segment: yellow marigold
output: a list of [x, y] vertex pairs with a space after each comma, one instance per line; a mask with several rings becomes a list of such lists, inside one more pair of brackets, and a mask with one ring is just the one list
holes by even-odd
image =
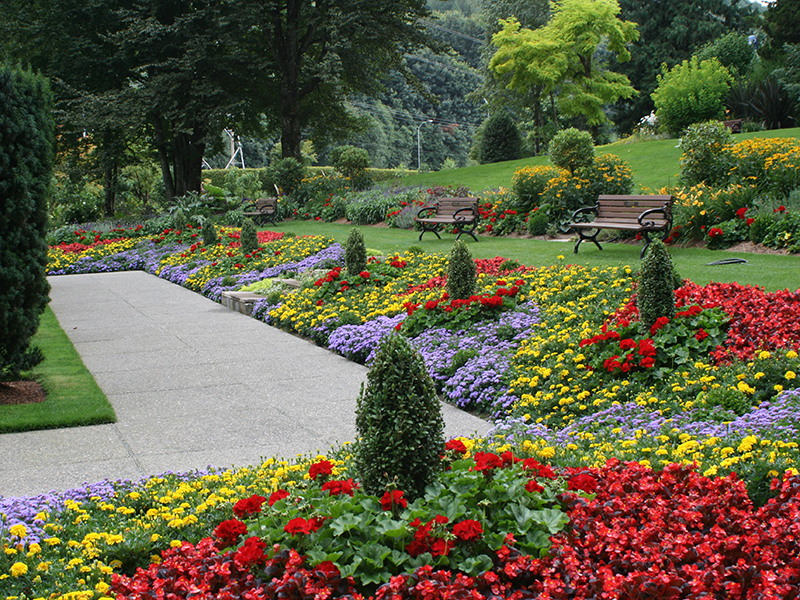
[[13, 577], [19, 577], [28, 573], [28, 566], [24, 563], [20, 562], [16, 562], [10, 567], [10, 572]]

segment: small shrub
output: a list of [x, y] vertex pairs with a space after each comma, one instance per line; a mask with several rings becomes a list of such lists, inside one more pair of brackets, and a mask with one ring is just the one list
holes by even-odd
[[381, 342], [367, 376], [367, 383], [357, 399], [356, 426], [359, 438], [355, 451], [355, 463], [363, 488], [367, 493], [379, 495], [391, 487], [401, 490], [411, 499], [421, 497], [427, 485], [431, 484], [441, 468], [440, 457], [444, 449], [443, 431], [444, 425], [434, 384], [427, 372], [423, 359], [402, 335], [389, 335]]
[[590, 200], [600, 195], [621, 195], [630, 194], [633, 189], [633, 178], [632, 171], [627, 162], [615, 155], [607, 153], [593, 159], [591, 166], [580, 169], [579, 176], [588, 181], [587, 199]]
[[379, 223], [385, 220], [388, 213], [395, 205], [395, 201], [391, 194], [385, 194], [381, 191], [376, 190], [354, 194], [348, 198], [348, 202], [345, 211], [346, 218], [353, 223], [359, 225], [366, 225]]
[[358, 229], [352, 228], [345, 243], [345, 264], [348, 275], [352, 277], [358, 276], [362, 272], [366, 270], [367, 264], [367, 258], [366, 247], [361, 233]]
[[513, 259], [508, 259], [501, 263], [498, 267], [498, 272], [502, 273], [503, 272], [513, 271], [523, 266], [519, 262]]
[[681, 167], [680, 179], [687, 185], [694, 185], [704, 182], [710, 185], [722, 184], [727, 179], [732, 165], [731, 157], [728, 151], [733, 142], [733, 136], [729, 129], [722, 123], [717, 121], [709, 121], [702, 123], [696, 123], [689, 126], [680, 140], [679, 145], [683, 152], [680, 163]]
[[446, 368], [442, 370], [441, 375], [448, 378], [454, 376], [458, 370], [465, 366], [468, 361], [478, 356], [478, 351], [473, 348], [462, 348], [455, 353], [452, 358], [450, 363]]
[[364, 149], [351, 146], [343, 146], [335, 149], [331, 154], [332, 163], [337, 170], [348, 180], [351, 188], [357, 190], [363, 190], [369, 188], [373, 183], [372, 177], [369, 172], [370, 164], [370, 160], [369, 153]]
[[650, 245], [643, 260], [639, 280], [637, 294], [637, 306], [639, 311], [642, 327], [648, 331], [659, 317], [675, 318], [674, 288], [674, 266], [670, 255], [665, 245], [659, 240], [653, 240]]
[[457, 240], [453, 246], [450, 255], [448, 264], [447, 290], [451, 299], [467, 299], [475, 293], [477, 277], [477, 269], [468, 246], [461, 240]]
[[507, 113], [499, 113], [488, 118], [483, 126], [478, 155], [479, 163], [484, 164], [519, 159], [522, 145], [520, 133], [513, 119]]
[[214, 225], [210, 220], [206, 220], [203, 224], [202, 229], [202, 234], [203, 242], [205, 246], [215, 246], [219, 243], [219, 238], [216, 229]]
[[674, 137], [678, 137], [685, 128], [694, 123], [719, 119], [724, 116], [724, 104], [733, 78], [728, 71], [716, 58], [700, 61], [696, 55], [689, 60], [685, 60], [670, 70], [664, 63], [662, 73], [657, 76], [658, 86], [651, 96], [656, 107], [656, 114], [661, 125]]
[[290, 157], [277, 160], [270, 164], [267, 170], [269, 178], [280, 190], [283, 194], [292, 195], [296, 189], [300, 186], [305, 176], [305, 167], [297, 159]]
[[541, 204], [541, 196], [550, 181], [561, 173], [562, 169], [552, 166], [537, 166], [533, 167], [527, 166], [517, 170], [512, 178], [512, 190], [516, 198], [516, 209], [522, 213], [526, 213], [537, 207]]
[[250, 218], [245, 218], [243, 221], [240, 236], [241, 252], [244, 254], [248, 254], [258, 250], [259, 246], [257, 232], [257, 228], [254, 222]]
[[530, 235], [535, 236], [542, 236], [547, 234], [548, 227], [550, 223], [549, 217], [546, 211], [542, 210], [538, 210], [529, 214], [527, 225], [527, 230]]
[[590, 133], [573, 128], [569, 128], [561, 131], [555, 135], [548, 146], [548, 154], [552, 163], [558, 167], [568, 170], [571, 174], [575, 174], [579, 169], [591, 167], [594, 157], [594, 147], [592, 138]]

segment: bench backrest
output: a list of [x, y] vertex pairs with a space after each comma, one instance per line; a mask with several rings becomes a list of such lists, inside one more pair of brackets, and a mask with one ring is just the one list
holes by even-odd
[[[438, 198], [436, 205], [436, 215], [443, 217], [451, 217], [459, 210], [467, 208], [471, 208], [476, 216], [478, 215], [478, 198], [470, 197], [450, 197], [448, 198]], [[471, 218], [468, 212], [464, 211], [457, 216], [460, 218]]]
[[597, 219], [628, 224], [638, 224], [638, 218], [644, 211], [659, 208], [664, 208], [666, 212], [666, 218], [660, 212], [648, 216], [647, 221], [653, 221], [656, 227], [661, 227], [667, 224], [671, 215], [672, 199], [671, 195], [599, 195], [597, 205]]
[[262, 198], [256, 200], [256, 207], [257, 211], [270, 213], [277, 212], [278, 204], [277, 198], [270, 197], [268, 198]]

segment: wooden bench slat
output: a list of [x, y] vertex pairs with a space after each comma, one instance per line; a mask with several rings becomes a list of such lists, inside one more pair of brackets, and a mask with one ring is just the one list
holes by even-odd
[[[578, 253], [579, 244], [587, 240], [592, 241], [598, 248], [603, 250], [596, 238], [600, 230], [609, 229], [640, 232], [647, 241], [641, 253], [642, 258], [650, 242], [648, 233], [664, 231], [667, 236], [672, 226], [672, 197], [668, 195], [600, 195], [594, 207], [585, 207], [574, 212], [570, 227], [578, 233], [579, 237], [573, 252]], [[593, 221], [578, 221], [577, 219], [590, 212], [596, 214]]]
[[439, 232], [444, 225], [454, 225], [458, 240], [463, 233], [469, 235], [478, 241], [474, 233], [479, 220], [478, 199], [473, 197], [466, 198], [450, 197], [448, 198], [439, 198], [434, 205], [420, 209], [415, 218], [415, 222], [420, 223], [422, 227], [419, 239], [428, 231], [432, 232], [440, 239]]

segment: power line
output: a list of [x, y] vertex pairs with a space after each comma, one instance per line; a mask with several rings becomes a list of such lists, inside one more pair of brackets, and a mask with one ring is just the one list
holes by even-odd
[[459, 68], [452, 65], [447, 64], [429, 59], [418, 55], [406, 54], [405, 57], [435, 65], [443, 68], [450, 71], [456, 71], [470, 75], [482, 79], [483, 77], [482, 75], [472, 70], [468, 70]]
[[427, 21], [423, 19], [419, 19], [420, 22], [428, 26], [445, 31], [451, 34], [480, 44], [484, 44], [484, 40], [479, 39], [474, 37], [440, 25]]

